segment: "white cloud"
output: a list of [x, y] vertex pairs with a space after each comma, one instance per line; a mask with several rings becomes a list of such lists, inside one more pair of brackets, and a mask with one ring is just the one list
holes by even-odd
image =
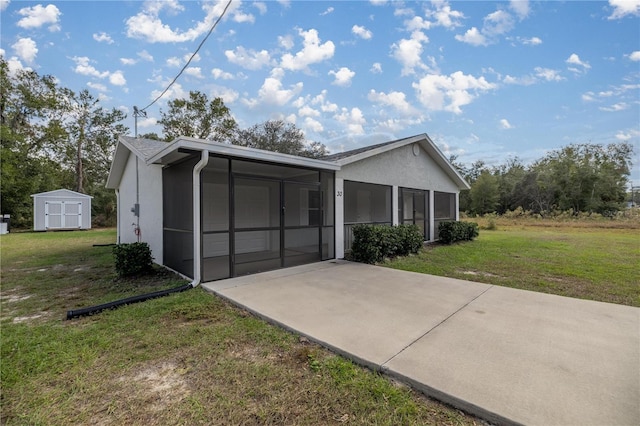
[[233, 17], [233, 21], [239, 23], [254, 23], [255, 21], [255, 17], [251, 14], [249, 13], [245, 13], [238, 8], [232, 12]]
[[230, 80], [234, 79], [234, 76], [230, 73], [224, 71], [218, 68], [214, 68], [211, 72], [214, 78], [215, 79]]
[[611, 20], [616, 19], [620, 19], [628, 15], [632, 15], [636, 16], [640, 15], [640, 0], [609, 0], [609, 5], [614, 8], [612, 15], [607, 18]]
[[303, 105], [298, 111], [298, 115], [302, 117], [308, 116], [309, 117], [313, 116], [317, 117], [321, 115], [320, 111], [317, 110], [308, 105]]
[[501, 119], [499, 122], [499, 128], [502, 129], [512, 129], [513, 127], [509, 122], [507, 119]]
[[17, 56], [28, 64], [32, 64], [35, 59], [38, 52], [38, 49], [35, 42], [30, 38], [21, 38], [15, 43], [11, 46], [14, 50]]
[[283, 55], [281, 59], [281, 68], [294, 71], [307, 69], [309, 65], [320, 62], [333, 57], [335, 50], [334, 42], [330, 41], [320, 44], [317, 30], [313, 29], [306, 31], [299, 29], [299, 35], [303, 37], [303, 49], [299, 51], [294, 55], [288, 53]]
[[[205, 15], [204, 19], [198, 22], [191, 28], [184, 31], [174, 30], [168, 25], [163, 23], [159, 16], [160, 12], [167, 9], [174, 15], [184, 10], [184, 7], [174, 0], [170, 1], [152, 2], [144, 2], [142, 11], [126, 20], [127, 36], [131, 38], [141, 39], [151, 43], [168, 43], [192, 41], [198, 37], [208, 32], [210, 28], [222, 13], [226, 4], [222, 2], [211, 3], [205, 2], [201, 5]], [[233, 18], [238, 22], [251, 22], [249, 17], [238, 12], [238, 15]], [[241, 4], [233, 2], [228, 10], [232, 15]]]
[[23, 17], [17, 22], [17, 26], [25, 29], [38, 28], [44, 25], [49, 25], [49, 31], [60, 31], [59, 18], [61, 14], [58, 8], [54, 5], [50, 4], [45, 7], [39, 4], [32, 7], [27, 7], [20, 9], [17, 13]]
[[108, 44], [113, 44], [114, 42], [110, 35], [104, 32], [99, 32], [101, 33], [94, 33], [93, 35], [93, 39], [98, 42], [104, 42]]
[[640, 51], [635, 51], [630, 54], [629, 55], [629, 59], [632, 61], [640, 61]]
[[211, 98], [219, 97], [223, 100], [226, 105], [230, 105], [234, 103], [239, 97], [239, 93], [227, 87], [215, 87], [211, 92]]
[[200, 67], [189, 67], [185, 70], [185, 74], [198, 78], [204, 78], [203, 74], [202, 76], [202, 71]]
[[391, 46], [392, 52], [392, 56], [403, 65], [403, 69], [400, 75], [409, 75], [415, 73], [414, 68], [427, 69], [429, 68], [422, 62], [423, 43], [428, 43], [429, 39], [422, 31], [414, 31], [412, 34], [410, 39], [402, 39]]
[[0, 11], [4, 11], [8, 6], [10, 2], [10, 0], [0, 0]]
[[367, 29], [363, 26], [354, 25], [352, 28], [352, 33], [358, 36], [363, 39], [367, 40], [372, 38], [373, 35], [371, 31]]
[[278, 36], [278, 41], [279, 45], [283, 47], [287, 50], [290, 50], [294, 45], [293, 37], [291, 35], [288, 35], [284, 36]]
[[337, 71], [332, 71], [334, 70], [329, 71], [328, 75], [333, 75], [336, 79], [331, 83], [338, 86], [346, 87], [345, 86], [350, 86], [352, 78], [357, 74], [346, 67], [342, 67]]
[[265, 78], [264, 82], [258, 93], [258, 98], [245, 101], [245, 102], [249, 107], [253, 108], [263, 104], [282, 106], [288, 103], [291, 99], [302, 91], [303, 83], [301, 82], [291, 85], [289, 89], [284, 89], [282, 83], [279, 78], [281, 73], [280, 69], [274, 69], [270, 77]]
[[120, 62], [124, 65], [134, 65], [138, 62], [134, 59], [130, 58], [120, 58]]
[[577, 54], [574, 53], [570, 55], [570, 56], [566, 61], [567, 64], [574, 65], [581, 67], [582, 68], [571, 67], [567, 68], [573, 72], [579, 73], [584, 72], [588, 69], [592, 68], [591, 67], [588, 62], [583, 62], [579, 57]]
[[488, 45], [486, 37], [482, 34], [480, 32], [475, 26], [466, 31], [464, 35], [455, 35], [455, 39], [462, 42], [476, 46], [484, 46]]
[[498, 10], [492, 13], [491, 13], [484, 18], [483, 31], [482, 29], [483, 34], [490, 36], [494, 36], [499, 35], [506, 33], [510, 31], [514, 28], [515, 23], [511, 14], [503, 10]]
[[373, 64], [370, 70], [370, 72], [374, 73], [375, 74], [383, 73], [381, 63], [377, 62]]
[[89, 83], [88, 81], [87, 86], [95, 90], [102, 92], [107, 92], [108, 90], [106, 86], [100, 83], [90, 82]]
[[595, 95], [594, 92], [589, 91], [589, 92], [584, 93], [581, 97], [582, 100], [586, 102], [590, 102], [595, 100], [594, 95]]
[[432, 22], [426, 20], [420, 16], [415, 16], [411, 18], [412, 19], [404, 21], [405, 29], [408, 31], [423, 30], [427, 30], [431, 28]]
[[235, 51], [231, 50], [224, 51], [228, 61], [249, 70], [257, 70], [269, 65], [270, 65], [271, 61], [270, 53], [265, 50], [262, 50], [258, 52], [251, 49], [248, 50], [241, 46], [240, 46], [235, 49]]
[[616, 139], [623, 141], [628, 141], [633, 138], [636, 137], [640, 137], [640, 131], [636, 129], [629, 129], [628, 131], [624, 132], [625, 131], [620, 131], [615, 135]]
[[557, 70], [550, 69], [541, 67], [534, 68], [535, 76], [546, 81], [560, 81], [564, 80]]
[[336, 112], [338, 108], [337, 104], [330, 102], [326, 99], [327, 90], [323, 90], [320, 94], [314, 97], [311, 101], [311, 105], [320, 105], [321, 112], [327, 112], [331, 113]]
[[181, 63], [181, 59], [177, 57], [171, 57], [166, 60], [166, 62], [167, 66], [174, 67], [180, 67], [182, 62]]
[[531, 37], [533, 38], [518, 38], [518, 39], [522, 44], [527, 45], [538, 45], [542, 44], [542, 40], [540, 38], [536, 37]]
[[609, 107], [600, 107], [599, 109], [603, 111], [612, 112], [622, 111], [627, 109], [629, 106], [628, 104], [624, 102], [620, 102], [612, 105]]
[[330, 14], [334, 12], [334, 8], [332, 7], [328, 7], [324, 12], [320, 13], [320, 16], [324, 16]]
[[258, 9], [259, 13], [262, 15], [264, 15], [267, 11], [267, 7], [265, 3], [263, 2], [255, 2], [251, 5]]
[[406, 99], [405, 93], [396, 91], [390, 92], [391, 93], [377, 92], [372, 89], [369, 93], [367, 97], [369, 101], [386, 106], [390, 106], [397, 110], [405, 115], [410, 115], [415, 113], [415, 110], [409, 103]]
[[510, 4], [509, 6], [516, 14], [521, 20], [528, 17], [530, 11], [529, 4], [529, 0], [510, 0]]
[[146, 51], [147, 50], [143, 50], [139, 52], [137, 52], [137, 56], [144, 61], [153, 62], [154, 60], [153, 56]]
[[366, 124], [366, 120], [362, 112], [359, 108], [355, 107], [350, 110], [343, 108], [339, 114], [334, 115], [334, 118], [339, 122], [345, 125], [350, 135], [360, 135], [364, 134], [364, 125]]
[[489, 82], [483, 77], [477, 78], [471, 75], [465, 75], [462, 71], [458, 71], [448, 76], [431, 74], [424, 77], [417, 82], [412, 84], [413, 88], [416, 90], [418, 99], [427, 109], [437, 111], [448, 111], [458, 114], [462, 113], [461, 107], [470, 103], [477, 97], [479, 93], [495, 89], [497, 85]]
[[123, 86], [126, 84], [126, 80], [122, 72], [118, 70], [114, 72], [109, 75], [109, 80], [111, 84], [118, 86]]
[[100, 78], [104, 78], [110, 75], [108, 71], [102, 72], [98, 71], [94, 66], [89, 63], [93, 62], [87, 57], [78, 57], [76, 56], [71, 58], [76, 64], [74, 71], [79, 74], [89, 76]]
[[464, 18], [464, 14], [458, 11], [452, 10], [447, 1], [441, 0], [433, 0], [432, 3], [436, 10], [431, 10], [427, 12], [427, 16], [435, 19], [435, 25], [442, 26], [448, 29], [452, 29], [461, 26], [460, 20]]
[[310, 117], [306, 117], [303, 124], [304, 128], [316, 133], [324, 132], [324, 128], [320, 122]]

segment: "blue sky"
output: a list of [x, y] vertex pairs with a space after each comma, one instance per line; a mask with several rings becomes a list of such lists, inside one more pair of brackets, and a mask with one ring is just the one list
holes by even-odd
[[[515, 156], [527, 163], [569, 143], [629, 141], [635, 148], [632, 182], [640, 186], [640, 0], [483, 2], [479, 1], [269, 1], [253, 2], [233, 0], [224, 17], [176, 84], [138, 120], [138, 133], [162, 132], [156, 122], [167, 101], [196, 89], [212, 97], [221, 96], [242, 128], [270, 119], [284, 119], [302, 129], [309, 140], [323, 142], [332, 153], [426, 132], [446, 155], [458, 154], [458, 160], [468, 164], [480, 159], [493, 166]], [[61, 85], [77, 91], [86, 88], [101, 98], [103, 106], [123, 109], [128, 115], [127, 124], [134, 133], [133, 106], [144, 108], [158, 96], [186, 63], [226, 5], [228, 1], [61, 1], [41, 2], [0, 0], [1, 26], [0, 51], [13, 69], [28, 68], [57, 77]]]

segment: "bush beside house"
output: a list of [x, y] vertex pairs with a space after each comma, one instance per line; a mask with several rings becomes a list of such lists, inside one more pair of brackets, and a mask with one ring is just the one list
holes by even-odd
[[470, 241], [476, 238], [479, 234], [479, 227], [477, 223], [473, 222], [444, 221], [440, 223], [438, 228], [439, 236], [439, 241], [445, 244], [451, 244], [458, 241]]
[[405, 256], [419, 251], [423, 244], [423, 234], [419, 227], [415, 225], [400, 225], [396, 226], [376, 225], [358, 225], [353, 228], [353, 240], [351, 256], [354, 261], [366, 263], [374, 263], [379, 262], [388, 257]]

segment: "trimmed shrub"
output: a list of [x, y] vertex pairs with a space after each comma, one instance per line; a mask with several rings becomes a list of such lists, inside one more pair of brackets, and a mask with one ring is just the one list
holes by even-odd
[[479, 228], [478, 223], [472, 222], [443, 221], [445, 222], [440, 222], [438, 230], [440, 243], [449, 244], [459, 241], [470, 241], [476, 238], [479, 234]]
[[113, 247], [113, 253], [115, 261], [115, 267], [118, 275], [122, 277], [136, 275], [142, 275], [150, 273], [153, 269], [153, 260], [150, 248], [148, 244], [143, 242], [138, 242], [129, 244], [119, 244]]
[[415, 225], [400, 225], [396, 226], [374, 225], [356, 225], [353, 229], [353, 241], [351, 251], [351, 255], [354, 261], [371, 264], [382, 261], [386, 257], [404, 256], [413, 253], [417, 253], [423, 245], [423, 238], [422, 233], [419, 227]]

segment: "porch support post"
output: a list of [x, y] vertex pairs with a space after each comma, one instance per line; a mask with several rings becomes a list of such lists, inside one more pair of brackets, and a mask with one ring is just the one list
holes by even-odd
[[335, 180], [335, 195], [334, 193], [335, 200], [335, 258], [340, 259], [344, 258], [344, 179], [336, 177]]
[[460, 220], [459, 207], [459, 192], [456, 192], [455, 195], [455, 204], [454, 208], [455, 212], [455, 220], [458, 221]]
[[429, 197], [428, 207], [429, 227], [429, 241], [435, 241], [435, 209], [434, 202], [435, 198], [433, 190], [428, 191]]
[[392, 188], [392, 204], [392, 225], [395, 225], [394, 226], [399, 224], [399, 216], [398, 212], [399, 208], [398, 202], [399, 204], [399, 198], [398, 196], [399, 192], [399, 188], [397, 185], [393, 185]]

